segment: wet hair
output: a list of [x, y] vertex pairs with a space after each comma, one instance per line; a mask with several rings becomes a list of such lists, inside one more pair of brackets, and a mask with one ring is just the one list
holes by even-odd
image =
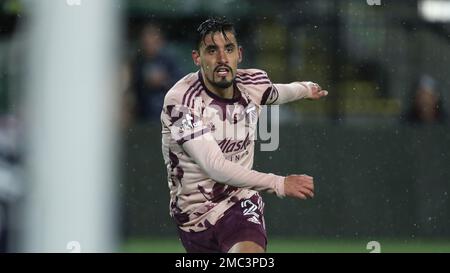
[[236, 38], [236, 33], [234, 27], [234, 25], [224, 17], [210, 17], [199, 25], [198, 29], [197, 27], [198, 37], [196, 43], [196, 49], [199, 49], [202, 42], [206, 43], [205, 42], [207, 35], [213, 35], [214, 33], [219, 32], [223, 34], [226, 40], [227, 39], [228, 39], [226, 32], [231, 32]]

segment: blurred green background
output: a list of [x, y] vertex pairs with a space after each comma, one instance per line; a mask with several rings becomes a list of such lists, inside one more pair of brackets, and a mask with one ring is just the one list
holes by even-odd
[[[284, 237], [282, 238], [272, 237], [267, 248], [267, 253], [370, 253], [375, 250], [367, 245], [370, 241], [346, 239], [329, 239], [325, 240], [320, 238], [300, 238], [292, 237], [288, 238]], [[448, 253], [450, 245], [448, 242], [428, 240], [410, 240], [384, 239], [379, 241], [380, 245], [379, 251], [382, 253]], [[124, 252], [139, 253], [183, 253], [185, 252], [180, 242], [172, 238], [163, 239], [159, 238], [141, 238], [139, 239], [129, 240], [122, 249]]]

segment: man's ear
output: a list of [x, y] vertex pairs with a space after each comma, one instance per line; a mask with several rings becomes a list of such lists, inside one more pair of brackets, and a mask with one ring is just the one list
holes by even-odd
[[198, 51], [196, 50], [192, 50], [192, 57], [193, 61], [196, 66], [200, 66], [200, 55]]
[[243, 49], [240, 45], [238, 48], [238, 63], [241, 63], [243, 58]]

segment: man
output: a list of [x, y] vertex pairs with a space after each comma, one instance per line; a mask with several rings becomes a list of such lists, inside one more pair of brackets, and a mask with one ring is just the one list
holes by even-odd
[[211, 18], [202, 23], [198, 29], [199, 36], [196, 50], [192, 52], [193, 61], [201, 69], [197, 72], [189, 74], [174, 85], [166, 95], [161, 116], [162, 124], [162, 151], [167, 169], [171, 200], [170, 204], [171, 214], [177, 223], [180, 239], [187, 252], [265, 252], [267, 241], [263, 215], [263, 203], [258, 191], [272, 192], [281, 197], [287, 196], [303, 199], [312, 198], [314, 190], [312, 177], [305, 175], [293, 175], [286, 177], [258, 172], [252, 169], [254, 150], [254, 135], [257, 118], [262, 105], [285, 103], [303, 98], [318, 99], [328, 94], [317, 85], [310, 82], [298, 82], [287, 84], [272, 84], [265, 72], [257, 69], [236, 69], [242, 58], [242, 48], [238, 45], [233, 25], [223, 18]]
[[172, 55], [163, 50], [166, 43], [163, 32], [159, 26], [152, 24], [148, 24], [143, 28], [141, 36], [141, 49], [137, 55], [133, 65], [132, 92], [133, 90], [136, 100], [136, 110], [137, 118], [141, 121], [156, 121], [159, 119], [161, 108], [166, 91], [179, 79], [181, 73]]

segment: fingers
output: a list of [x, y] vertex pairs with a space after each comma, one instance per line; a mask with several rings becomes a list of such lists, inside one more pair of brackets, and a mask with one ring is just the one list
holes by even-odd
[[324, 90], [320, 90], [319, 92], [318, 90], [315, 96], [312, 98], [319, 99], [323, 97], [326, 97], [328, 95], [328, 91]]
[[313, 177], [306, 175], [302, 174], [304, 175], [292, 175], [286, 178], [285, 185], [285, 191], [286, 195], [297, 198], [305, 200], [306, 199], [315, 197], [314, 196], [314, 188]]
[[299, 192], [295, 192], [297, 193], [294, 193], [294, 197], [296, 197], [303, 200], [306, 200], [307, 198], [305, 195]]
[[320, 85], [316, 83], [312, 83], [312, 99], [319, 99], [328, 95], [328, 91], [326, 90], [322, 90], [321, 86]]
[[295, 192], [298, 196], [299, 198], [304, 199], [313, 198], [314, 196], [314, 187], [312, 183], [304, 183], [306, 184], [297, 185], [296, 189], [295, 187]]
[[314, 197], [314, 195], [312, 191], [306, 189], [302, 189], [302, 190], [295, 191], [293, 194], [293, 197], [296, 197], [300, 199], [305, 200], [309, 198], [311, 198], [310, 199]]
[[307, 190], [312, 191], [314, 191], [314, 184], [312, 182], [309, 182], [305, 183], [301, 186]]
[[312, 191], [314, 190], [314, 178], [310, 176], [306, 175], [300, 175], [300, 178], [302, 185], [303, 186]]
[[305, 197], [312, 198], [314, 197], [314, 194], [312, 190], [305, 188], [303, 188], [300, 190], [301, 192]]

